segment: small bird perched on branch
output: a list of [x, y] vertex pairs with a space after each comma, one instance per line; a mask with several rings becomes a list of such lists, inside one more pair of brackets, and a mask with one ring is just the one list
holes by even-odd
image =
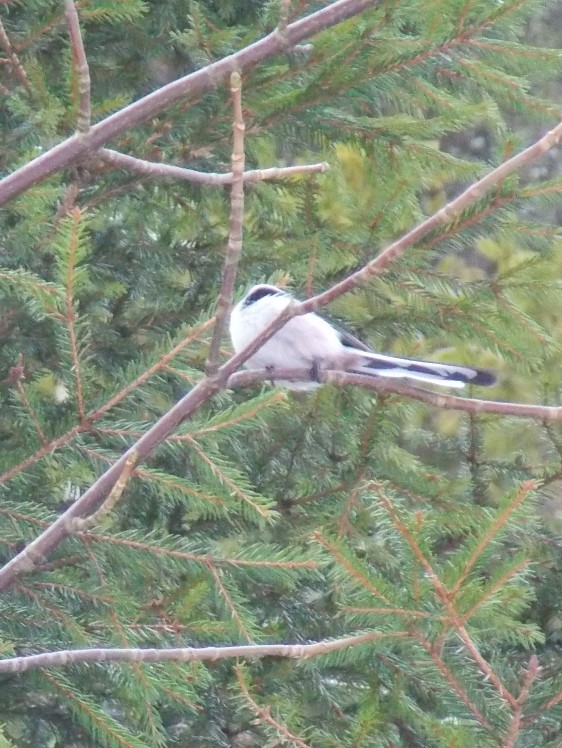
[[[272, 375], [275, 369], [306, 368], [316, 372], [322, 369], [333, 369], [380, 377], [398, 378], [450, 387], [462, 387], [468, 383], [486, 386], [493, 385], [497, 377], [491, 372], [461, 365], [414, 360], [375, 353], [352, 335], [340, 331], [316, 313], [312, 312], [293, 317], [245, 362], [245, 367], [251, 369], [268, 369]], [[275, 320], [292, 300], [291, 295], [272, 285], [263, 284], [254, 286], [234, 308], [230, 320], [230, 333], [234, 350], [239, 353]], [[277, 381], [276, 383], [295, 390], [311, 389], [319, 385], [315, 382], [301, 382]]]

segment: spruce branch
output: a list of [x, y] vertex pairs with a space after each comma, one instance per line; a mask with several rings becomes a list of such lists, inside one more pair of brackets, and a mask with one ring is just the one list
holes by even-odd
[[31, 86], [27, 75], [12, 45], [1, 19], [0, 20], [0, 45], [4, 50], [7, 55], [12, 70], [23, 86], [28, 94], [32, 94]]
[[462, 703], [468, 708], [479, 723], [490, 732], [494, 732], [493, 727], [474, 703], [465, 689], [454, 675], [443, 659], [439, 650], [426, 638], [420, 632], [414, 632], [416, 638], [433, 661], [438, 670]]
[[[534, 144], [494, 169], [429, 218], [408, 232], [360, 269], [326, 291], [303, 302], [292, 301], [274, 321], [242, 351], [232, 357], [219, 368], [213, 377], [202, 380], [153, 426], [134, 446], [141, 461], [163, 442], [181, 422], [189, 417], [218, 392], [226, 386], [230, 376], [291, 318], [320, 308], [345, 293], [357, 288], [369, 278], [381, 274], [410, 247], [435, 228], [455, 221], [462, 211], [512, 172], [544, 153], [556, 144], [562, 135], [562, 123], [559, 124]], [[87, 515], [96, 509], [113, 486], [121, 473], [127, 458], [127, 452], [110, 468], [46, 531], [0, 570], [0, 589], [5, 588], [20, 573], [31, 570], [42, 557], [59, 544], [67, 535], [66, 525], [69, 518]], [[485, 410], [478, 403], [469, 406], [452, 397], [430, 393], [418, 396], [443, 406], [456, 404], [467, 410]], [[546, 406], [530, 406], [515, 404], [508, 407], [507, 414], [533, 415]], [[362, 376], [336, 372], [324, 380], [342, 383], [342, 376], [349, 383], [367, 384], [354, 378]], [[11, 476], [51, 450], [45, 446], [43, 450], [6, 473]], [[542, 410], [542, 419], [559, 417], [555, 409]], [[487, 412], [506, 412], [504, 404], [496, 403]], [[333, 10], [337, 5], [340, 11], [347, 1], [342, 0], [329, 8]], [[68, 439], [66, 435], [57, 440], [64, 444]], [[80, 426], [67, 433], [79, 433]], [[315, 17], [317, 22], [320, 11], [307, 19]], [[287, 32], [301, 22], [287, 27]], [[303, 34], [303, 27], [299, 25], [299, 33]], [[310, 30], [314, 24], [304, 25]]]
[[77, 117], [77, 133], [86, 134], [90, 131], [91, 124], [90, 81], [89, 67], [84, 47], [78, 13], [73, 0], [64, 0], [64, 11], [68, 26], [71, 45], [74, 68], [76, 74], [79, 98], [79, 107]]
[[219, 466], [210, 457], [199, 445], [193, 437], [187, 436], [186, 440], [202, 462], [209, 468], [211, 472], [217, 476], [222, 484], [226, 485], [231, 492], [238, 497], [240, 501], [249, 505], [262, 519], [267, 520], [271, 517], [271, 511], [255, 501], [238, 486], [235, 481], [231, 480]]
[[34, 427], [40, 442], [44, 447], [49, 441], [43, 431], [38, 418], [29, 400], [23, 384], [25, 380], [25, 369], [23, 363], [23, 354], [20, 353], [16, 364], [9, 369], [8, 374], [5, 381], [16, 388], [22, 403], [27, 412], [30, 419]]
[[[232, 173], [209, 173], [169, 164], [154, 162], [138, 158], [107, 148], [102, 148], [96, 154], [96, 158], [100, 158], [113, 166], [131, 171], [145, 177], [157, 179], [177, 179], [194, 183], [215, 186], [232, 185], [234, 177]], [[272, 180], [288, 178], [302, 174], [323, 173], [327, 171], [330, 166], [326, 163], [318, 163], [244, 171], [242, 179], [244, 184]]]
[[228, 320], [232, 303], [237, 270], [242, 247], [244, 210], [244, 190], [243, 179], [245, 162], [244, 141], [245, 127], [242, 110], [242, 80], [239, 72], [233, 72], [230, 77], [230, 86], [233, 110], [233, 144], [231, 165], [232, 171], [232, 179], [230, 205], [230, 224], [228, 244], [226, 250], [220, 291], [218, 299], [213, 332], [206, 367], [209, 376], [213, 376], [218, 368], [221, 342]]
[[381, 0], [338, 0], [325, 7], [288, 25], [281, 35], [276, 28], [271, 34], [233, 54], [168, 84], [106, 118], [92, 127], [87, 135], [77, 133], [48, 151], [24, 165], [0, 181], [0, 205], [17, 196], [33, 185], [44, 180], [49, 176], [88, 155], [92, 155], [102, 146], [120, 134], [146, 121], [179, 101], [185, 101], [219, 85], [231, 73], [245, 70], [295, 45], [299, 42], [379, 4]]
[[69, 442], [80, 433], [89, 431], [94, 423], [101, 419], [104, 415], [121, 402], [141, 385], [167, 366], [167, 363], [175, 357], [185, 348], [196, 339], [212, 325], [214, 318], [210, 318], [190, 332], [187, 336], [145, 371], [114, 395], [103, 405], [86, 415], [84, 422], [77, 425], [56, 439], [51, 441], [39, 450], [24, 460], [0, 475], [0, 485], [7, 482], [20, 473], [43, 458], [48, 454], [55, 451]]
[[503, 529], [511, 516], [537, 487], [537, 483], [531, 480], [523, 483], [520, 489], [515, 497], [495, 519], [486, 532], [480, 539], [467, 561], [462, 571], [454, 585], [448, 592], [449, 599], [452, 601], [457, 595], [487, 546], [491, 543], [499, 531]]
[[272, 717], [270, 704], [263, 707], [258, 704], [252, 697], [246, 681], [246, 675], [241, 664], [239, 662], [235, 667], [236, 678], [242, 693], [250, 709], [256, 716], [258, 723], [263, 723], [268, 725], [274, 729], [276, 733], [280, 736], [282, 743], [289, 743], [299, 748], [310, 748], [310, 745], [299, 738], [292, 733], [282, 724]]
[[219, 573], [213, 562], [208, 562], [206, 565], [212, 576], [219, 594], [223, 600], [231, 615], [236, 624], [237, 628], [248, 643], [252, 643], [252, 639], [242, 618], [238, 612], [235, 604], [231, 596], [222, 581]]
[[68, 650], [10, 658], [0, 659], [0, 673], [19, 673], [38, 668], [63, 667], [78, 663], [127, 662], [143, 662], [148, 663], [171, 662], [215, 661], [242, 657], [247, 658], [280, 657], [302, 659], [326, 654], [346, 648], [367, 645], [380, 640], [404, 638], [409, 635], [404, 632], [378, 632], [374, 631], [331, 640], [325, 640], [309, 644], [274, 644], [162, 649], [116, 648], [99, 648]]
[[314, 540], [327, 550], [337, 563], [341, 565], [354, 580], [364, 589], [376, 598], [381, 600], [388, 605], [391, 605], [391, 601], [383, 591], [379, 589], [374, 579], [370, 578], [364, 570], [359, 566], [358, 562], [353, 563], [348, 559], [337, 545], [319, 531], [315, 531], [312, 536]]
[[522, 714], [528, 700], [532, 685], [539, 675], [541, 670], [537, 656], [533, 654], [530, 658], [527, 669], [523, 671], [523, 676], [521, 689], [519, 695], [516, 700], [516, 704], [511, 718], [509, 727], [507, 731], [503, 742], [501, 748], [516, 748], [521, 728], [523, 727], [523, 719]]
[[380, 493], [380, 501], [397, 530], [409, 546], [414, 556], [420, 564], [434, 588], [437, 597], [447, 614], [451, 625], [464, 645], [467, 652], [474, 661], [482, 673], [496, 689], [499, 695], [509, 706], [514, 711], [516, 707], [516, 699], [505, 685], [500, 677], [480, 652], [472, 639], [454, 606], [449, 593], [430, 563], [417, 541], [414, 534], [402, 520], [392, 503], [384, 494]]

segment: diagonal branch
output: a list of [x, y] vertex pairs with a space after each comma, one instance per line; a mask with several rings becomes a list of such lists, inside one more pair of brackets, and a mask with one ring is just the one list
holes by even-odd
[[211, 376], [215, 373], [218, 367], [221, 341], [227, 324], [233, 298], [237, 270], [242, 247], [244, 208], [244, 185], [243, 180], [245, 160], [244, 145], [245, 126], [242, 111], [241, 89], [242, 83], [240, 74], [236, 72], [231, 74], [231, 90], [233, 109], [233, 138], [231, 204], [229, 239], [224, 263], [222, 280], [215, 318], [215, 323], [207, 363], [207, 373]]
[[64, 0], [65, 16], [68, 24], [74, 67], [76, 73], [79, 97], [79, 108], [77, 118], [77, 129], [78, 133], [85, 134], [89, 132], [91, 124], [90, 81], [89, 68], [83, 42], [80, 26], [80, 22], [74, 0]]

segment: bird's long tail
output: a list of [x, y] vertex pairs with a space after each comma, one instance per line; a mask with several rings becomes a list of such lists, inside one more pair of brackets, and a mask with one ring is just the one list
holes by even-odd
[[357, 351], [361, 356], [364, 362], [360, 366], [352, 367], [355, 372], [391, 378], [399, 378], [451, 387], [462, 387], [468, 384], [474, 384], [482, 386], [489, 386], [495, 384], [496, 376], [490, 371], [454, 364], [445, 364], [427, 361], [419, 361], [363, 351]]

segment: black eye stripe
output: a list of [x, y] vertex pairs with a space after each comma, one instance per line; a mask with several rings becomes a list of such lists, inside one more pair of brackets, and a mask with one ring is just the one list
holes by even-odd
[[284, 295], [284, 293], [278, 289], [272, 286], [262, 286], [255, 289], [251, 294], [247, 296], [244, 302], [244, 306], [247, 307], [253, 304], [259, 300], [267, 296]]

